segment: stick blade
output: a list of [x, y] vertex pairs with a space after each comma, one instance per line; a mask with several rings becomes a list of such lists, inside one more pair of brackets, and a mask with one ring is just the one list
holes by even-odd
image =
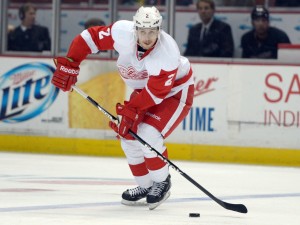
[[224, 207], [229, 210], [235, 211], [241, 213], [247, 213], [248, 211], [245, 205], [241, 204], [237, 204], [225, 203]]

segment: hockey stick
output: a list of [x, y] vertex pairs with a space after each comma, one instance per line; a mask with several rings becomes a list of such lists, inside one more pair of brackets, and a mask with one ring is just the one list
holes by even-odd
[[[219, 199], [212, 194], [203, 187], [188, 175], [181, 170], [173, 163], [155, 149], [152, 147], [145, 141], [135, 133], [130, 130], [129, 129], [129, 133], [137, 140], [147, 148], [151, 151], [155, 152], [159, 158], [160, 158], [166, 163], [170, 165], [173, 169], [179, 173], [185, 178], [197, 187], [213, 200], [221, 206], [226, 209], [242, 213], [247, 213], [248, 211], [244, 204], [234, 204], [225, 202]], [[73, 84], [72, 88], [83, 97], [96, 107], [103, 113], [112, 121], [118, 124], [119, 122], [118, 118], [113, 115], [106, 110], [101, 106], [98, 103], [85, 93], [79, 88]]]

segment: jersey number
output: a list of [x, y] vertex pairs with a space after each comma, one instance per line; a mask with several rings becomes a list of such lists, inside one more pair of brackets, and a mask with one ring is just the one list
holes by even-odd
[[104, 36], [110, 36], [110, 28], [107, 28], [109, 29], [105, 32], [106, 31], [100, 31], [99, 34], [99, 38], [100, 40], [104, 38]]
[[174, 79], [175, 74], [172, 74], [168, 76], [168, 80], [165, 82], [165, 86], [170, 86], [172, 83], [173, 77]]

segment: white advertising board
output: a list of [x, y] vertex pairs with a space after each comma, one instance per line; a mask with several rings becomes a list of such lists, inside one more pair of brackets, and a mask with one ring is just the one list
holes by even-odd
[[[193, 106], [189, 114], [173, 133], [166, 141], [172, 143], [202, 144], [228, 146], [268, 147], [277, 148], [300, 149], [300, 72], [298, 66], [277, 66], [221, 64], [213, 63], [209, 64], [192, 64], [195, 78], [195, 94]], [[108, 119], [94, 107], [76, 93], [55, 92], [55, 88], [50, 83], [54, 65], [51, 59], [23, 58], [9, 58], [1, 57], [0, 80], [0, 133], [11, 134], [64, 137], [103, 139], [115, 139], [115, 134], [108, 126]], [[78, 86], [114, 115], [115, 104], [124, 100], [128, 92], [118, 74], [114, 61], [87, 60], [82, 63]]]
[[219, 140], [223, 140], [227, 139], [227, 113], [226, 104], [227, 100], [228, 74], [229, 70], [227, 65], [215, 65], [193, 64], [193, 69], [195, 80], [195, 89], [193, 106], [189, 114], [184, 121], [167, 140], [169, 141], [183, 143], [214, 143], [216, 139]]
[[299, 67], [293, 66], [243, 66], [232, 66], [231, 72], [229, 78], [230, 82], [228, 108], [228, 120], [232, 128], [231, 132], [239, 130], [233, 135], [242, 142], [248, 143], [249, 142], [256, 146], [269, 146], [283, 148], [287, 146], [298, 149], [300, 148], [300, 143], [299, 139], [300, 133], [300, 71]]

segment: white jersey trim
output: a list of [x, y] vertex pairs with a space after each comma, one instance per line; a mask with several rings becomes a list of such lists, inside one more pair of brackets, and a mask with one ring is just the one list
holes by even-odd
[[94, 42], [90, 34], [87, 30], [85, 30], [80, 34], [83, 39], [84, 39], [86, 43], [89, 47], [92, 53], [97, 53], [99, 50], [95, 43]]
[[147, 84], [145, 88], [146, 90], [149, 94], [155, 103], [156, 104], [158, 104], [162, 102], [164, 100], [159, 98], [158, 98], [150, 92], [150, 89], [149, 91]]

